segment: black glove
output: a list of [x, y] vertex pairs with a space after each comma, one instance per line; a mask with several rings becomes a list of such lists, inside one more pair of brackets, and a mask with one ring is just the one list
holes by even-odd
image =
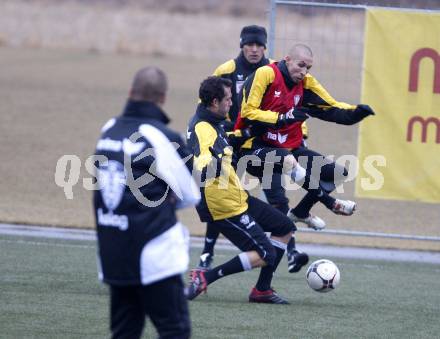
[[297, 122], [302, 122], [308, 119], [310, 117], [306, 114], [308, 113], [308, 109], [304, 108], [292, 108], [291, 110], [285, 113], [281, 114], [279, 114], [277, 124], [278, 126], [282, 126], [290, 124]]
[[244, 142], [255, 135], [253, 134], [252, 130], [252, 126], [249, 126], [249, 127], [241, 129], [241, 136], [236, 136], [236, 135], [232, 133], [228, 135], [228, 140], [229, 144], [233, 147], [234, 151], [238, 151]]
[[357, 105], [355, 110], [354, 111], [354, 112], [358, 117], [363, 119], [364, 118], [370, 115], [375, 115], [375, 113], [370, 106], [362, 104], [358, 104], [360, 105]]
[[249, 126], [249, 127], [242, 129], [241, 130], [241, 134], [242, 134], [241, 138], [246, 139], [246, 140], [254, 136], [252, 128], [252, 126]]

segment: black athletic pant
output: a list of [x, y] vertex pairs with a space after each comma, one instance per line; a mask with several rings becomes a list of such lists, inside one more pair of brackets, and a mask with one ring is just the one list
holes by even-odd
[[[271, 205], [277, 210], [282, 213], [277, 213], [266, 207], [266, 203], [252, 196], [249, 196], [248, 204], [249, 208], [247, 212], [254, 218], [256, 222], [266, 228], [265, 231], [270, 232], [267, 229], [268, 225], [274, 224], [274, 220], [282, 220], [289, 225], [288, 218], [283, 218], [282, 214], [286, 215], [288, 211], [288, 200], [285, 196], [285, 191], [281, 184], [281, 180], [279, 186], [282, 190], [268, 190], [273, 194], [269, 197], [266, 192], [266, 190], [264, 190], [269, 203]], [[204, 248], [202, 253], [213, 253], [214, 246], [220, 232], [218, 225], [213, 225], [217, 222], [207, 222], [207, 227], [206, 231]], [[279, 198], [283, 201], [283, 195], [286, 200], [285, 204], [280, 204]], [[287, 210], [282, 209], [287, 205]], [[280, 181], [281, 174], [279, 174], [278, 176]]]
[[[247, 171], [252, 175], [256, 176], [262, 182], [264, 187], [265, 180], [263, 176], [268, 174], [263, 172], [264, 168], [264, 164], [268, 153], [272, 152], [282, 159], [273, 166], [273, 174], [270, 180], [271, 185], [263, 189], [269, 202], [273, 205], [277, 206], [285, 207], [287, 199], [285, 190], [281, 183], [281, 173], [284, 157], [290, 153], [294, 156], [301, 166], [306, 169], [306, 178], [303, 186], [308, 192], [294, 209], [293, 212], [298, 217], [304, 218], [308, 216], [313, 205], [320, 200], [323, 196], [319, 197], [317, 190], [309, 187], [311, 176], [319, 181], [319, 188], [325, 192], [324, 197], [328, 197], [327, 194], [334, 190], [336, 186], [335, 182], [341, 181], [348, 175], [348, 171], [334, 162], [329, 161], [325, 161], [325, 157], [319, 153], [302, 146], [298, 148], [290, 151], [286, 149], [265, 147], [259, 148], [252, 150], [243, 150], [242, 155], [255, 155], [259, 157], [262, 163], [258, 166], [248, 166]], [[334, 201], [333, 198], [329, 197], [327, 205]], [[331, 206], [326, 207], [331, 208]]]
[[[309, 177], [314, 175], [312, 168], [312, 166], [318, 166], [319, 173], [316, 177], [319, 181], [319, 185], [327, 194], [333, 191], [336, 187], [336, 182], [342, 182], [347, 177], [348, 173], [347, 169], [331, 161], [325, 161], [325, 156], [319, 153], [305, 147], [300, 147], [292, 151], [292, 153], [299, 163], [306, 168], [307, 174]], [[293, 210], [294, 214], [299, 217], [303, 218], [308, 216], [313, 205], [317, 203], [319, 199], [316, 195], [309, 191]], [[306, 159], [305, 163], [301, 163]]]
[[270, 266], [274, 263], [276, 254], [275, 250], [265, 232], [269, 232], [275, 236], [281, 237], [293, 231], [296, 231], [296, 226], [287, 216], [272, 206], [250, 195], [248, 201], [248, 210], [240, 215], [216, 221], [211, 222], [211, 227], [215, 228], [243, 252], [255, 250], [266, 263]]
[[145, 322], [146, 316], [150, 318], [156, 328], [160, 338], [186, 339], [190, 337], [191, 329], [187, 300], [184, 294], [184, 285], [180, 274], [145, 286], [138, 285], [134, 286], [110, 286], [111, 300], [111, 330], [113, 339], [133, 339], [141, 337]]

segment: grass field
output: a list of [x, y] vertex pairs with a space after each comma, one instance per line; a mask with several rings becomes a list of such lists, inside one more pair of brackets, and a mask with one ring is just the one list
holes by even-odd
[[[202, 295], [190, 304], [194, 338], [437, 338], [440, 331], [439, 317], [440, 307], [440, 267], [435, 265], [334, 259], [341, 271], [341, 284], [337, 290], [326, 294], [317, 293], [307, 287], [303, 272], [293, 275], [287, 273], [286, 262], [282, 261], [273, 286], [291, 301], [291, 305], [255, 305], [247, 303], [247, 296], [250, 288], [256, 280], [257, 272], [250, 272], [228, 277], [211, 285], [207, 295]], [[106, 287], [98, 282], [96, 271], [95, 243], [88, 241], [75, 241], [28, 238], [2, 235], [0, 239], [0, 310], [1, 338], [108, 338], [108, 299]], [[230, 251], [218, 251], [215, 257], [217, 264], [229, 258], [235, 253]], [[156, 337], [153, 327], [149, 323], [144, 338]], [[192, 249], [192, 265], [196, 263], [199, 249]]]

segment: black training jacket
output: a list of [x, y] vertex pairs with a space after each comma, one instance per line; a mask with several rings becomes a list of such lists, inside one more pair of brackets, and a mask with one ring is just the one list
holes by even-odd
[[[93, 199], [97, 229], [98, 249], [103, 282], [116, 285], [132, 285], [140, 283], [140, 255], [143, 248], [149, 241], [171, 228], [177, 223], [176, 210], [180, 205], [191, 204], [198, 201], [196, 196], [191, 195], [186, 186], [191, 182], [191, 175], [181, 160], [189, 154], [180, 136], [166, 126], [169, 120], [163, 111], [153, 103], [128, 101], [122, 115], [107, 122], [104, 127], [96, 148], [96, 164], [97, 190], [95, 190]], [[179, 162], [184, 170], [171, 171]], [[178, 146], [177, 153], [173, 150]]]

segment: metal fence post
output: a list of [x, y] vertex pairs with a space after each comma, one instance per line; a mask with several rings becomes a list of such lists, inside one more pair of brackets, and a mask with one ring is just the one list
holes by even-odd
[[275, 32], [276, 12], [276, 0], [270, 0], [269, 17], [269, 29], [268, 50], [268, 54], [269, 58], [273, 59], [274, 57], [274, 50]]

